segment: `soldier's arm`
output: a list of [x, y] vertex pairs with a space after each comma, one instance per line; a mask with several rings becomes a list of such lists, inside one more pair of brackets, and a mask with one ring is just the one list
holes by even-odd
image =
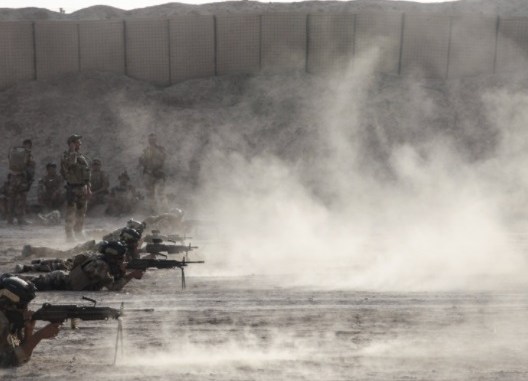
[[1, 311], [0, 314], [0, 367], [4, 368], [7, 367], [11, 367], [20, 365], [28, 361], [29, 357], [23, 349], [19, 346], [11, 346], [9, 339], [9, 322], [5, 316]]

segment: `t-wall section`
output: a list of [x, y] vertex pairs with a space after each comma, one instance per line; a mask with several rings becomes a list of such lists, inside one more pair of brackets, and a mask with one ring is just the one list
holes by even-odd
[[70, 73], [98, 70], [124, 74], [137, 79], [164, 86], [189, 79], [219, 75], [271, 72], [305, 71], [316, 74], [344, 70], [362, 65], [373, 71], [397, 75], [417, 75], [441, 79], [458, 78], [474, 75], [510, 72], [524, 72], [528, 66], [528, 18], [509, 18], [468, 15], [408, 14], [393, 12], [364, 12], [356, 14], [349, 13], [333, 14], [274, 13], [207, 16], [190, 15], [173, 17], [169, 19], [146, 19], [87, 21], [0, 22], [0, 88], [5, 88], [23, 80], [46, 79]]

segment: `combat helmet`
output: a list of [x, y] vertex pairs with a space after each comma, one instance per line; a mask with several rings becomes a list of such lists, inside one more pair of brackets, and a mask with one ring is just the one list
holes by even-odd
[[141, 239], [141, 235], [137, 230], [127, 227], [126, 227], [122, 229], [119, 237], [121, 242], [126, 243], [124, 244], [132, 243], [136, 243]]
[[146, 226], [147, 225], [143, 222], [140, 222], [136, 220], [132, 219], [131, 219], [127, 221], [126, 227], [129, 228], [136, 230], [140, 235], [142, 234]]
[[122, 243], [118, 241], [108, 241], [110, 242], [105, 242], [101, 245], [99, 249], [100, 253], [109, 258], [121, 259], [124, 258], [127, 249], [125, 245]]
[[35, 297], [36, 287], [32, 282], [24, 280], [16, 276], [7, 273], [0, 276], [0, 300], [4, 301], [8, 301], [22, 309], [27, 307], [27, 306]]

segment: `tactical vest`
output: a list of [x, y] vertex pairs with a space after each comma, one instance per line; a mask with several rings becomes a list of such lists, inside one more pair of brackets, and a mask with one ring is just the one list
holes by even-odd
[[23, 172], [27, 170], [28, 164], [30, 160], [30, 151], [23, 147], [11, 147], [8, 157], [9, 159], [9, 170], [16, 172]]
[[76, 154], [78, 155], [74, 163], [69, 163], [70, 158], [73, 153], [66, 151], [63, 156], [61, 167], [62, 174], [64, 178], [68, 184], [86, 184], [90, 182], [90, 169], [88, 164], [88, 160], [81, 154]]
[[98, 257], [93, 255], [79, 254], [74, 258], [73, 263], [73, 269], [69, 272], [70, 284], [73, 291], [85, 291], [91, 289], [93, 285], [93, 281], [87, 276], [83, 268], [91, 262], [98, 259]]

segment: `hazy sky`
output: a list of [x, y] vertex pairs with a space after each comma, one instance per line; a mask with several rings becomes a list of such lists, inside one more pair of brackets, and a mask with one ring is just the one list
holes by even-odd
[[[18, 8], [31, 7], [46, 8], [55, 11], [62, 7], [67, 13], [70, 13], [86, 7], [103, 4], [126, 10], [151, 6], [168, 3], [172, 1], [156, 0], [0, 0], [0, 8]], [[215, 0], [189, 0], [185, 1], [177, 1], [182, 3], [197, 4], [216, 2]], [[416, 0], [419, 2], [429, 3], [450, 1], [448, 0]], [[272, 0], [275, 2], [292, 2], [292, 0]]]

